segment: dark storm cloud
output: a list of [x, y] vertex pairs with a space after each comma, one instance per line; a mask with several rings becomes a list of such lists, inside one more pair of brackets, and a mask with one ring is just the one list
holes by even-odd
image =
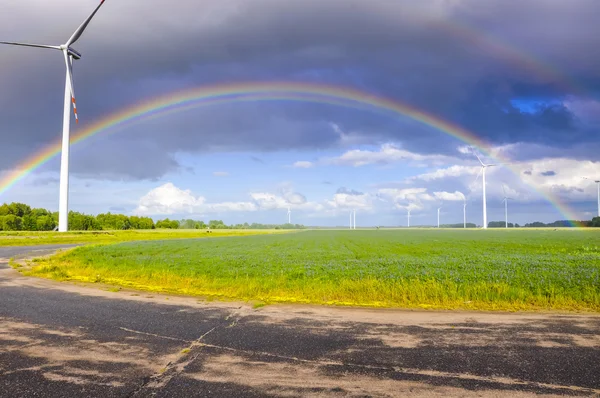
[[33, 181], [33, 185], [35, 186], [56, 185], [58, 186], [60, 180], [56, 177], [39, 177], [41, 178], [37, 178]]
[[108, 137], [104, 139], [97, 139], [87, 143], [83, 147], [75, 146], [71, 152], [71, 163], [70, 170], [73, 175], [85, 178], [94, 178], [116, 180], [136, 180], [140, 179], [157, 180], [165, 174], [169, 172], [182, 170], [182, 166], [178, 163], [173, 154], [161, 148], [159, 143], [149, 140], [138, 140], [135, 136], [114, 141]]
[[[518, 5], [501, 0], [394, 2], [383, 0], [235, 0], [179, 1], [176, 7], [159, 0], [106, 2], [76, 46], [85, 56], [74, 64], [80, 118], [88, 122], [153, 96], [204, 84], [249, 80], [305, 80], [347, 85], [400, 100], [462, 125], [493, 143], [532, 142], [567, 150], [579, 142], [598, 143], [597, 134], [590, 134], [572, 111], [559, 102], [568, 95], [580, 95], [577, 82], [591, 92], [600, 91], [599, 28], [594, 17], [600, 13], [600, 3], [595, 0], [581, 0], [575, 3], [550, 0], [532, 0]], [[327, 124], [334, 121], [374, 142], [402, 141], [405, 149], [426, 152], [454, 151], [453, 142], [434, 131], [397, 116], [324, 107], [261, 104], [253, 107], [219, 107], [208, 111], [188, 112], [130, 128], [103, 147], [85, 149], [77, 167], [83, 174], [105, 178], [156, 178], [180, 167], [172, 156], [179, 152], [332, 148], [343, 143]], [[64, 65], [58, 51], [4, 47], [0, 47], [0, 133], [4, 142], [0, 151], [0, 170], [14, 165], [37, 148], [60, 138]], [[54, 2], [31, 0], [0, 5], [0, 39], [55, 43], [63, 42], [94, 7], [97, 1], [58, 0]], [[512, 98], [554, 100], [532, 112], [524, 112], [511, 104]], [[453, 25], [472, 26], [476, 33], [457, 35]], [[554, 66], [554, 72], [522, 58], [534, 57]], [[480, 40], [487, 34], [492, 42]], [[112, 152], [116, 160], [106, 161]], [[590, 149], [586, 155], [599, 156]]]

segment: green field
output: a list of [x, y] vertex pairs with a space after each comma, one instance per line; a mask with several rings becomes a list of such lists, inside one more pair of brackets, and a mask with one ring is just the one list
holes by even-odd
[[28, 231], [0, 232], [0, 247], [5, 246], [26, 246], [48, 244], [94, 243], [114, 243], [131, 241], [152, 240], [161, 240], [195, 238], [227, 236], [241, 236], [263, 234], [281, 233], [287, 231], [281, 230], [230, 230], [226, 229], [218, 230], [212, 230], [210, 234], [203, 230], [182, 230], [157, 229], [153, 230], [134, 230], [112, 231], [79, 231], [62, 233], [54, 232], [34, 232]]
[[38, 263], [28, 274], [57, 279], [107, 283], [145, 290], [222, 298], [274, 302], [291, 302], [389, 307], [500, 310], [541, 310], [546, 309], [600, 311], [600, 231], [584, 230], [415, 230], [345, 231], [311, 231], [289, 234], [155, 242], [135, 242], [79, 248]]

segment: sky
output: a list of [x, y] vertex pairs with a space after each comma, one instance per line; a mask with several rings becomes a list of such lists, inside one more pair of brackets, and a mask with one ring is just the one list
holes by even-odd
[[[504, 220], [504, 196], [508, 196], [509, 222], [552, 221], [565, 218], [549, 199], [562, 202], [579, 221], [597, 216], [596, 184], [582, 177], [600, 180], [600, 27], [596, 21], [600, 8], [598, 0], [529, 0], [520, 2], [467, 0], [388, 1], [379, 0], [179, 0], [176, 7], [159, 0], [106, 1], [74, 47], [83, 57], [73, 63], [79, 125], [71, 124], [73, 134], [122, 111], [160, 97], [209, 86], [287, 82], [310, 86], [346, 88], [406, 105], [472, 133], [485, 143], [485, 152], [413, 117], [372, 107], [358, 107], [305, 99], [301, 101], [265, 100], [229, 101], [175, 111], [103, 131], [71, 146], [69, 209], [92, 214], [112, 212], [161, 218], [220, 219], [227, 223], [284, 223], [290, 207], [294, 224], [333, 226], [348, 226], [350, 210], [355, 209], [357, 226], [406, 225], [407, 209], [411, 210], [411, 225], [435, 225], [439, 207], [441, 223], [461, 223], [465, 202], [468, 222], [482, 225], [482, 182], [476, 152], [486, 163], [501, 163], [486, 170], [488, 221]], [[22, 168], [28, 159], [61, 139], [65, 65], [59, 51], [0, 45], [0, 179]], [[99, 2], [95, 0], [8, 0], [0, 3], [0, 40], [57, 45], [65, 42]], [[19, 201], [57, 211], [60, 161], [55, 157], [0, 194], [0, 202]]]

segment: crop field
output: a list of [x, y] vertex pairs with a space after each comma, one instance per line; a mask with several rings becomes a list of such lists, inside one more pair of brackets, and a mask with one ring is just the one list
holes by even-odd
[[289, 302], [386, 307], [493, 310], [563, 310], [600, 311], [600, 232], [591, 230], [413, 230], [332, 231], [308, 231], [300, 233], [190, 240], [151, 242], [135, 242], [83, 247], [43, 260], [38, 260], [24, 273], [55, 279], [105, 283], [150, 291], [176, 293], [214, 298], [253, 301], [259, 303]]
[[51, 232], [35, 232], [27, 231], [5, 232], [0, 231], [0, 246], [25, 246], [49, 244], [102, 243], [113, 243], [130, 241], [161, 240], [193, 238], [215, 237], [224, 236], [241, 236], [261, 234], [281, 233], [285, 230], [212, 230], [210, 234], [203, 230], [179, 230], [157, 229], [155, 230], [90, 231], [76, 231], [63, 233]]

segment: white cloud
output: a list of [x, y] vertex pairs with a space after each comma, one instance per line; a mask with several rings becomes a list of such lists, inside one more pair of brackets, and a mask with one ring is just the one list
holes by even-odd
[[458, 152], [462, 154], [472, 154], [472, 150], [470, 146], [466, 145], [462, 145], [464, 146], [459, 146], [457, 149]]
[[400, 162], [426, 162], [430, 165], [438, 165], [445, 164], [451, 161], [456, 161], [456, 159], [443, 155], [436, 154], [430, 155], [419, 154], [402, 149], [392, 144], [388, 143], [382, 145], [378, 151], [362, 150], [357, 149], [348, 151], [338, 157], [326, 160], [326, 163], [338, 165], [343, 165], [357, 167], [373, 164], [378, 164], [385, 165]]
[[436, 200], [436, 198], [427, 192], [427, 188], [406, 188], [402, 189], [390, 188], [383, 188], [378, 190], [378, 196], [386, 201], [392, 203], [395, 208], [400, 209], [420, 210], [426, 207], [426, 202], [431, 202]]
[[223, 171], [215, 171], [214, 173], [213, 171], [213, 176], [220, 177], [226, 177], [230, 175], [229, 172]]
[[250, 195], [253, 201], [262, 209], [280, 209], [287, 208], [290, 204], [283, 197], [270, 193], [262, 193], [258, 192], [256, 193], [251, 193]]
[[178, 188], [169, 182], [150, 191], [139, 200], [138, 207], [134, 210], [134, 214], [141, 215], [167, 215], [189, 213], [193, 213], [200, 209], [205, 202], [205, 198], [200, 196], [196, 197], [192, 194], [190, 190], [183, 190]]
[[170, 182], [151, 190], [138, 201], [138, 205], [132, 214], [147, 216], [154, 216], [177, 215], [188, 214], [199, 215], [207, 213], [258, 211], [258, 207], [256, 203], [250, 202], [232, 202], [206, 203], [206, 199], [201, 196], [194, 196], [190, 190], [182, 190]]
[[442, 191], [444, 192], [434, 192], [434, 197], [440, 200], [445, 201], [461, 201], [465, 200], [465, 196], [462, 192], [456, 191], [453, 193]]
[[327, 207], [331, 210], [348, 210], [352, 209], [371, 210], [373, 209], [373, 198], [368, 194], [363, 194], [359, 195], [343, 193], [336, 193], [331, 200], [327, 200], [326, 203]]
[[209, 213], [232, 212], [246, 212], [257, 211], [258, 209], [257, 204], [250, 202], [221, 202], [207, 205], [204, 212]]
[[428, 182], [429, 181], [438, 180], [447, 178], [452, 177], [461, 177], [467, 175], [478, 175], [481, 166], [470, 166], [454, 165], [449, 167], [445, 168], [438, 169], [434, 171], [422, 174], [408, 178], [407, 181], [414, 181], [419, 180]]
[[339, 137], [339, 145], [343, 147], [348, 147], [352, 146], [369, 144], [373, 144], [373, 138], [368, 135], [363, 134], [359, 132], [346, 132], [336, 123], [331, 122], [329, 124], [333, 130]]
[[585, 179], [582, 177], [595, 178], [600, 178], [600, 162], [583, 161], [565, 158], [545, 158], [517, 166], [521, 173], [521, 177], [524, 182], [544, 191], [560, 195], [566, 199], [577, 200], [589, 200], [595, 198], [597, 194], [595, 184], [591, 181]]
[[314, 163], [313, 163], [309, 161], [296, 161], [292, 166], [292, 167], [297, 168], [310, 168], [314, 166]]

